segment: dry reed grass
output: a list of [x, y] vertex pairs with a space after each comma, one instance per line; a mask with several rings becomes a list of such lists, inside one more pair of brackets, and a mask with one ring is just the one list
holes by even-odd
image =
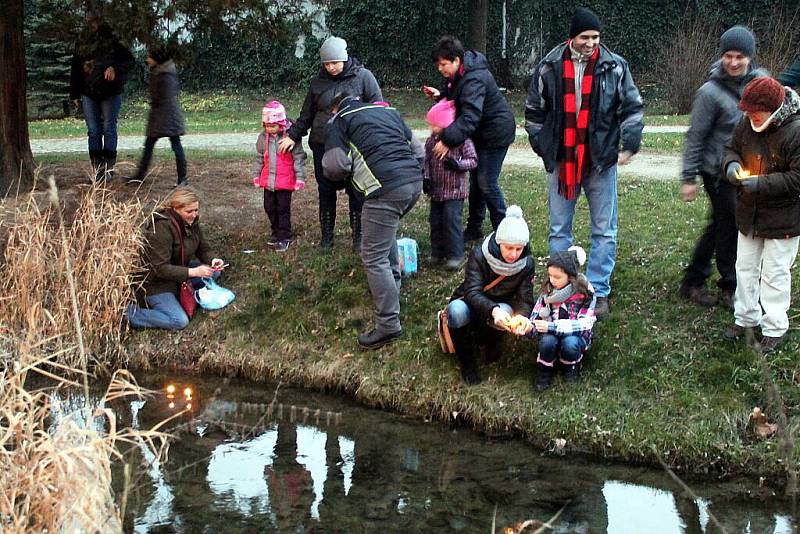
[[[101, 365], [122, 354], [118, 349], [121, 335], [121, 322], [125, 307], [133, 298], [133, 278], [139, 266], [143, 242], [138, 223], [142, 220], [142, 208], [136, 197], [126, 201], [117, 201], [102, 187], [90, 186], [79, 194], [74, 214], [66, 223], [54, 181], [50, 176], [49, 202], [44, 203], [33, 194], [18, 204], [13, 214], [8, 216], [8, 236], [3, 259], [3, 275], [0, 279], [0, 332], [8, 336], [22, 336], [29, 346], [46, 339], [50, 340], [49, 349], [60, 353], [59, 361], [71, 368], [85, 368]], [[66, 347], [75, 347], [80, 350], [61, 351]]]
[[[116, 505], [111, 488], [111, 462], [113, 457], [121, 457], [116, 447], [122, 443], [144, 443], [152, 449], [158, 459], [166, 452], [166, 436], [156, 431], [118, 430], [114, 413], [103, 406], [117, 399], [133, 396], [140, 397], [145, 393], [127, 371], [116, 371], [98, 409], [70, 414], [49, 431], [47, 424], [50, 414], [50, 390], [27, 391], [25, 387], [27, 374], [57, 360], [62, 355], [47, 350], [45, 342], [31, 347], [23, 342], [18, 345], [16, 353], [20, 358], [0, 373], [0, 500], [0, 530], [10, 534], [34, 532], [121, 532], [124, 513], [125, 493], [121, 497], [122, 506]], [[69, 384], [69, 380], [59, 380], [59, 387]], [[107, 428], [104, 432], [96, 430], [98, 426]], [[81, 369], [72, 369], [72, 373], [82, 373]]]

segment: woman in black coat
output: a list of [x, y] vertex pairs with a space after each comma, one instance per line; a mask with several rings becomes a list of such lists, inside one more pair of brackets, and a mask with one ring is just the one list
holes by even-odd
[[168, 52], [163, 48], [150, 48], [146, 61], [150, 69], [149, 89], [151, 106], [148, 118], [144, 148], [136, 175], [128, 181], [132, 183], [140, 183], [145, 177], [151, 161], [154, 148], [158, 138], [168, 137], [176, 159], [177, 181], [178, 186], [187, 184], [187, 162], [180, 138], [186, 131], [183, 114], [178, 100], [179, 86], [176, 67]]
[[475, 247], [470, 254], [464, 281], [455, 291], [447, 309], [449, 329], [461, 368], [462, 377], [470, 385], [480, 383], [474, 352], [475, 343], [484, 348], [487, 361], [496, 361], [499, 357], [500, 334], [505, 331], [521, 336], [527, 331], [534, 300], [532, 286], [535, 264], [528, 247], [529, 231], [518, 206], [510, 206], [495, 232], [486, 237], [480, 246]]
[[349, 197], [350, 221], [353, 234], [353, 245], [356, 250], [360, 249], [362, 200], [360, 195], [353, 190], [349, 180], [333, 181], [326, 179], [323, 174], [322, 160], [325, 150], [325, 126], [332, 115], [331, 110], [334, 97], [344, 92], [357, 97], [363, 102], [371, 103], [383, 100], [382, 92], [374, 75], [355, 58], [348, 55], [346, 40], [336, 37], [330, 37], [323, 42], [319, 51], [323, 67], [312, 80], [299, 117], [287, 131], [287, 136], [280, 143], [280, 151], [288, 152], [311, 130], [308, 143], [313, 155], [315, 175], [318, 186], [321, 235], [320, 248], [329, 249], [333, 246], [333, 242], [336, 213], [336, 198], [338, 190], [345, 189]]

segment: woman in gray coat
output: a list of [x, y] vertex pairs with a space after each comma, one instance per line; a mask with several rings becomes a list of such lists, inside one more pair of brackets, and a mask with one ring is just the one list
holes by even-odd
[[151, 162], [154, 146], [159, 138], [168, 137], [176, 159], [177, 175], [177, 186], [187, 184], [187, 166], [185, 154], [179, 137], [185, 133], [185, 124], [182, 111], [178, 100], [179, 84], [175, 65], [167, 51], [162, 48], [151, 48], [148, 52], [146, 61], [150, 69], [149, 87], [151, 106], [148, 118], [144, 148], [137, 173], [129, 182], [134, 183], [140, 183], [144, 178]]

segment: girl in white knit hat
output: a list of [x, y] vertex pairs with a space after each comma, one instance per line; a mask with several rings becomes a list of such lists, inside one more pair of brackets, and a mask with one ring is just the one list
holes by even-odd
[[499, 359], [501, 335], [504, 331], [521, 336], [530, 330], [529, 316], [533, 307], [532, 282], [535, 264], [528, 247], [529, 231], [519, 206], [510, 206], [495, 232], [486, 237], [482, 243], [471, 251], [465, 273], [465, 280], [455, 291], [447, 308], [448, 326], [460, 365], [463, 379], [469, 384], [476, 384], [480, 382], [474, 350], [476, 344], [483, 349], [485, 359], [490, 363]]

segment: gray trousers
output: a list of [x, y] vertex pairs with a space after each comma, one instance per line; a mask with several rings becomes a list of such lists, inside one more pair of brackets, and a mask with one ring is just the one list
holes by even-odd
[[401, 328], [399, 316], [400, 310], [399, 294], [401, 283], [401, 274], [396, 243], [396, 237], [400, 220], [415, 204], [421, 194], [422, 184], [421, 180], [392, 189], [373, 199], [368, 199], [364, 202], [362, 212], [362, 231], [361, 254], [375, 310], [375, 328], [378, 333], [386, 334], [398, 332]]

